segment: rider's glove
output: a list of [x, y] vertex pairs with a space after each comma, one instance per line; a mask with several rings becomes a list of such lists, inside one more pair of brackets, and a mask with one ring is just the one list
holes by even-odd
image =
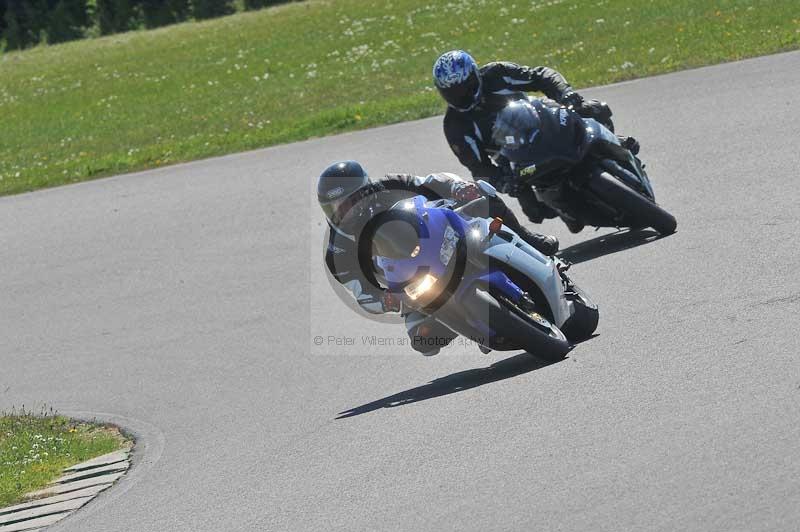
[[602, 124], [613, 132], [614, 128], [613, 122], [611, 119], [613, 114], [609, 106], [604, 102], [594, 99], [589, 100], [585, 100], [580, 107], [575, 109], [580, 115], [586, 118], [593, 118]]
[[399, 312], [401, 309], [401, 300], [394, 295], [390, 290], [386, 290], [383, 295], [382, 305], [384, 312]]
[[584, 99], [581, 95], [574, 91], [570, 91], [563, 96], [560, 103], [566, 107], [574, 109], [575, 111], [579, 111], [583, 105]]
[[463, 182], [454, 184], [453, 199], [460, 203], [465, 203], [476, 199], [482, 196], [480, 189], [475, 183]]

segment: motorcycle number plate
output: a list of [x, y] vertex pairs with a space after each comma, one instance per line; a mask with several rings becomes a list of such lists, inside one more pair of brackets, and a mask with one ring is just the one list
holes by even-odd
[[447, 266], [451, 259], [455, 251], [458, 240], [458, 236], [452, 227], [448, 226], [445, 230], [439, 256], [441, 263], [445, 266]]

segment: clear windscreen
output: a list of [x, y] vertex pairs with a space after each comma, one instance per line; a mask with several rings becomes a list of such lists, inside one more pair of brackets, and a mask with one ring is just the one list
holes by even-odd
[[391, 259], [406, 259], [414, 257], [419, 251], [420, 240], [416, 231], [412, 224], [405, 220], [391, 220], [384, 223], [377, 229], [373, 238], [372, 246], [373, 256], [379, 256]]

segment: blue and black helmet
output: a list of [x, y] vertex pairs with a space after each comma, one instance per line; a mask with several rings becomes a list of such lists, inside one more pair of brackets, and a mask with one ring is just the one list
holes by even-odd
[[433, 67], [433, 75], [435, 84], [441, 95], [450, 106], [460, 111], [468, 111], [472, 109], [480, 102], [481, 96], [482, 83], [478, 66], [476, 62], [470, 54], [460, 49], [443, 53], [436, 61]]

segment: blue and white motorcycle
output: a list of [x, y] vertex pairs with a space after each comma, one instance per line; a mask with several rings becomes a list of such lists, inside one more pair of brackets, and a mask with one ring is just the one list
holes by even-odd
[[374, 264], [384, 285], [401, 299], [404, 312], [416, 311], [432, 317], [453, 331], [479, 344], [482, 350], [523, 350], [551, 360], [563, 359], [575, 342], [590, 337], [598, 325], [598, 309], [585, 292], [578, 288], [565, 273], [565, 264], [534, 249], [497, 218], [486, 218], [486, 198], [479, 198], [459, 208], [447, 200], [427, 201], [423, 195], [399, 202], [377, 219], [371, 237]]

